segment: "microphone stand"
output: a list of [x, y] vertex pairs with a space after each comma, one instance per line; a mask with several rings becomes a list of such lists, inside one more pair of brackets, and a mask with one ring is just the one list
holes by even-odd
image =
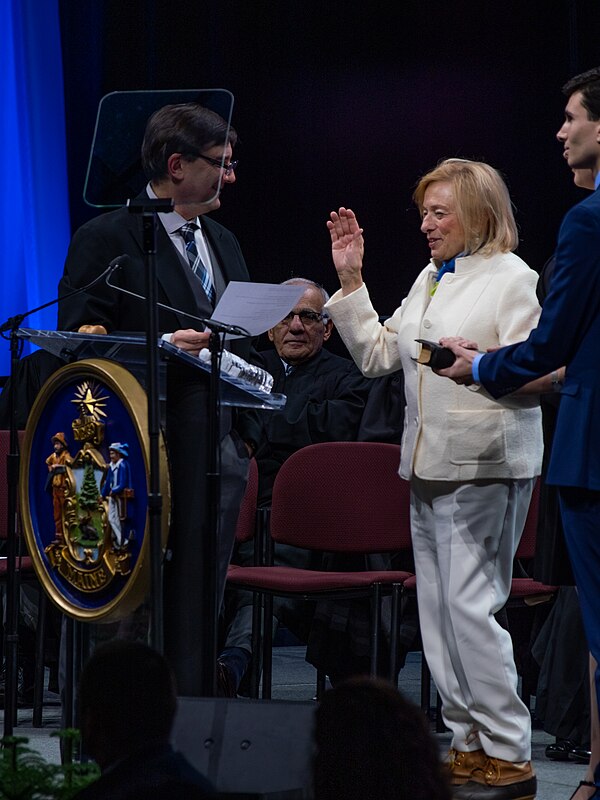
[[209, 350], [211, 354], [211, 367], [209, 387], [209, 399], [208, 452], [209, 458], [207, 475], [208, 509], [207, 534], [204, 538], [203, 548], [204, 552], [203, 569], [205, 578], [206, 596], [207, 641], [202, 653], [201, 690], [203, 696], [217, 697], [216, 664], [218, 652], [218, 612], [217, 593], [219, 564], [217, 556], [218, 548], [217, 544], [220, 530], [220, 505], [221, 489], [220, 452], [220, 405], [219, 401], [220, 357], [223, 346], [218, 332], [212, 330], [209, 337]]
[[[240, 326], [228, 324], [214, 319], [200, 317], [163, 303], [157, 301], [156, 305], [160, 308], [170, 311], [180, 316], [200, 323], [210, 330], [214, 332], [235, 336], [252, 338], [252, 334], [246, 329]], [[106, 279], [107, 285], [114, 290], [140, 300], [146, 302], [148, 298], [144, 296], [126, 289], [110, 282], [110, 274]]]
[[146, 332], [148, 423], [149, 451], [149, 483], [148, 506], [150, 547], [151, 605], [150, 642], [159, 653], [164, 653], [164, 644], [161, 521], [162, 517], [162, 497], [160, 491], [159, 446], [160, 426], [159, 393], [159, 357], [157, 345], [158, 337], [158, 308], [157, 301], [158, 289], [156, 261], [158, 220], [157, 215], [160, 211], [169, 212], [173, 210], [173, 201], [169, 198], [141, 198], [128, 201], [128, 212], [141, 215], [143, 240], [143, 249], [146, 262], [146, 312], [147, 328]]
[[[9, 451], [7, 455], [7, 490], [8, 494], [7, 511], [7, 587], [5, 641], [5, 685], [4, 736], [12, 736], [17, 717], [18, 673], [18, 646], [19, 578], [17, 566], [18, 518], [18, 482], [20, 462], [18, 439], [17, 412], [15, 393], [18, 367], [23, 345], [17, 334], [19, 328], [25, 318], [57, 303], [62, 299], [84, 292], [122, 266], [129, 257], [120, 256], [112, 260], [107, 268], [89, 284], [74, 290], [61, 298], [56, 298], [24, 313], [11, 317], [0, 326], [0, 335], [10, 340], [9, 414], [10, 418]], [[10, 331], [8, 338], [3, 335]]]
[[13, 318], [11, 322], [10, 347], [10, 373], [9, 404], [10, 421], [9, 452], [6, 458], [8, 500], [7, 505], [7, 583], [5, 645], [5, 696], [4, 719], [4, 736], [12, 736], [17, 719], [18, 665], [18, 634], [19, 584], [17, 572], [17, 542], [18, 530], [17, 507], [17, 492], [19, 465], [18, 434], [16, 419], [16, 409], [14, 384], [23, 343], [17, 338], [16, 331], [25, 315]]
[[[229, 325], [215, 320], [197, 317], [161, 303], [155, 302], [151, 305], [169, 310], [201, 323], [211, 331], [209, 338], [209, 349], [211, 356], [211, 366], [209, 382], [208, 413], [208, 466], [206, 476], [206, 483], [208, 498], [207, 526], [205, 535], [201, 536], [202, 560], [202, 585], [206, 587], [203, 612], [205, 621], [206, 639], [203, 643], [200, 674], [200, 684], [201, 696], [214, 697], [217, 691], [216, 680], [216, 665], [218, 645], [218, 616], [219, 610], [217, 600], [218, 574], [219, 565], [217, 555], [220, 518], [221, 473], [220, 468], [220, 365], [221, 355], [224, 348], [224, 335], [222, 342], [220, 334], [251, 336], [249, 332], [239, 326]], [[151, 303], [150, 286], [146, 298], [116, 285], [107, 278], [107, 283], [111, 288], [142, 300]], [[160, 560], [160, 539], [158, 533], [158, 557]], [[152, 353], [156, 354], [156, 345]]]

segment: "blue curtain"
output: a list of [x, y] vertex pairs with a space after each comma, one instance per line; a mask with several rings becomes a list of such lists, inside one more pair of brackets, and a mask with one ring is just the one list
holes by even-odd
[[[0, 324], [10, 317], [52, 300], [55, 296], [70, 236], [68, 205], [62, 66], [58, 6], [58, 0], [4, 0], [0, 5], [0, 50], [3, 54], [0, 76], [0, 227], [1, 263]], [[26, 318], [23, 327], [56, 329], [56, 306]], [[0, 375], [9, 374], [9, 350], [7, 341], [0, 340]]]

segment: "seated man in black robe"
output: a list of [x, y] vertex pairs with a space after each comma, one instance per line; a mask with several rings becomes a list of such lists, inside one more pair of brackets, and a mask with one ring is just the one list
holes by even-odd
[[[399, 441], [402, 423], [402, 386], [397, 375], [375, 380], [364, 378], [351, 360], [337, 355], [323, 348], [333, 331], [333, 324], [323, 309], [329, 295], [320, 285], [303, 278], [292, 278], [284, 283], [306, 285], [306, 290], [292, 311], [267, 334], [275, 349], [261, 353], [265, 367], [274, 377], [273, 391], [287, 395], [286, 407], [276, 412], [247, 412], [237, 427], [243, 439], [254, 448], [259, 472], [259, 507], [270, 507], [273, 483], [280, 468], [287, 458], [302, 447], [321, 442], [370, 439]], [[227, 632], [224, 649], [219, 658], [219, 687], [222, 694], [234, 696], [251, 659], [252, 594], [239, 591], [228, 593], [226, 613]], [[293, 599], [274, 598], [274, 616], [303, 641], [307, 641], [314, 610]], [[323, 554], [277, 543], [274, 556], [276, 564], [313, 569], [322, 569]], [[364, 412], [372, 391], [382, 400], [384, 393], [395, 407], [398, 418], [398, 426], [390, 424], [390, 414], [381, 418], [382, 429], [374, 420], [376, 414], [371, 414], [363, 435], [362, 425]], [[253, 541], [236, 547], [232, 562], [249, 566], [253, 563]], [[399, 395], [393, 388], [400, 382]], [[378, 438], [378, 428], [384, 435]]]

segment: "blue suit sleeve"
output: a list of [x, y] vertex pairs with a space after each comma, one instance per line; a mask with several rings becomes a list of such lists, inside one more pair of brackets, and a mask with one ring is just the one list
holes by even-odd
[[479, 368], [479, 363], [483, 355], [484, 354], [478, 354], [474, 359], [472, 363], [472, 375], [475, 383], [480, 383]]
[[569, 211], [561, 227], [556, 254], [556, 265], [549, 293], [545, 301], [539, 322], [526, 341], [483, 355], [478, 365], [480, 381], [493, 397], [500, 397], [516, 390], [528, 382], [567, 364], [567, 374], [575, 356], [583, 359], [582, 342], [587, 342], [597, 348], [597, 337], [593, 334], [600, 315], [600, 191]]

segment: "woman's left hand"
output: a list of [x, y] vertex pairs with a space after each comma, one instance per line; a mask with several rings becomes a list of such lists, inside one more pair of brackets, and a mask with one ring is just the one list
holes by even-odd
[[468, 340], [462, 337], [442, 337], [439, 341], [440, 345], [444, 347], [449, 347], [453, 344], [458, 345], [462, 347], [467, 349], [478, 350], [478, 344], [472, 340]]
[[[475, 342], [458, 337], [443, 337], [439, 341], [442, 346], [452, 350], [456, 357], [455, 362], [448, 368], [441, 370], [433, 370], [439, 375], [450, 378], [456, 383], [460, 385], [470, 385], [473, 383], [472, 368], [472, 363], [477, 353], [477, 345]], [[469, 346], [463, 344], [465, 341]]]

